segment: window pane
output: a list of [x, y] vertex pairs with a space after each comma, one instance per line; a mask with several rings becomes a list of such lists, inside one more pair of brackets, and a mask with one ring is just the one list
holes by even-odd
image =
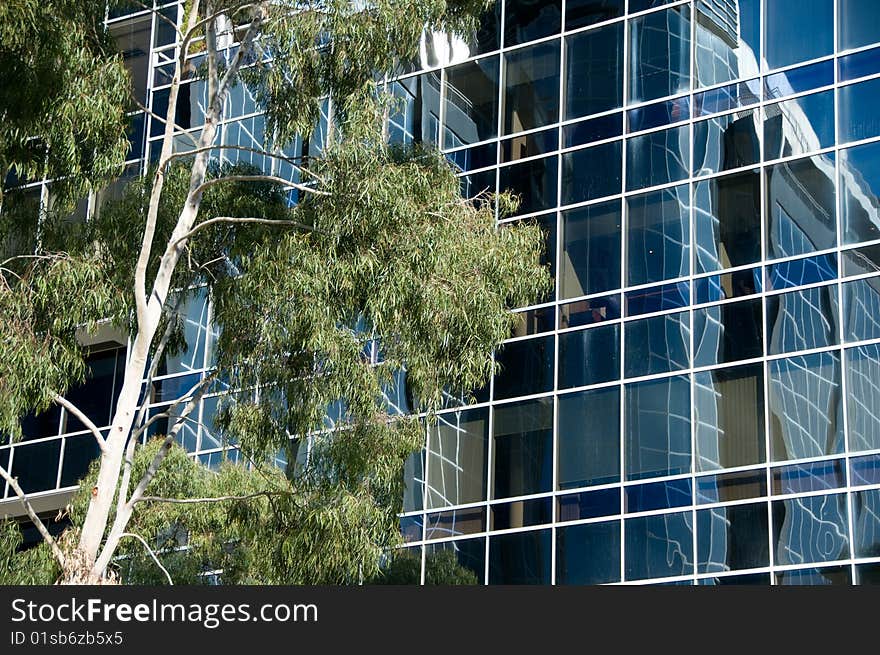
[[849, 554], [848, 525], [845, 493], [825, 496], [812, 496], [772, 502], [775, 562], [780, 565], [792, 565], [804, 563], [831, 561], [847, 558]]
[[498, 99], [497, 90], [499, 66], [498, 56], [483, 59], [448, 68], [446, 72], [445, 103], [444, 148], [452, 148], [492, 138], [497, 135]]
[[793, 357], [769, 362], [769, 399], [772, 460], [800, 459], [840, 453], [843, 449], [842, 420], [842, 407], [840, 389], [840, 361], [835, 353], [818, 353], [810, 355]]
[[504, 110], [504, 135], [539, 127], [556, 122], [558, 118], [559, 90], [560, 47], [558, 41], [553, 41], [515, 51], [505, 55], [505, 82], [506, 88]]
[[629, 486], [625, 487], [625, 512], [630, 513], [635, 513], [693, 505], [692, 484], [691, 478], [681, 479]]
[[489, 584], [550, 584], [551, 580], [552, 537], [550, 528], [545, 530], [491, 536], [489, 547]]
[[557, 497], [558, 503], [558, 513], [557, 518], [558, 522], [575, 521], [581, 519], [588, 519], [619, 514], [621, 510], [621, 489], [618, 487], [575, 493]]
[[636, 377], [687, 368], [689, 364], [690, 314], [685, 312], [632, 321], [625, 324], [625, 350], [626, 356], [625, 377]]
[[452, 510], [440, 513], [426, 515], [426, 526], [425, 539], [437, 539], [478, 533], [486, 531], [486, 510], [483, 506]]
[[763, 503], [713, 508], [697, 512], [698, 573], [711, 573], [763, 567], [769, 565], [769, 541], [767, 504]]
[[880, 191], [880, 142], [868, 144], [840, 151], [840, 178], [839, 187], [842, 195], [843, 231], [843, 240], [846, 245], [880, 238], [880, 200], [877, 195]]
[[633, 480], [661, 476], [688, 473], [691, 469], [690, 409], [691, 404], [689, 379], [683, 376], [638, 383], [626, 386], [626, 439], [625, 450], [627, 479]]
[[632, 103], [668, 96], [687, 91], [690, 84], [690, 9], [686, 6], [648, 14], [632, 20], [629, 45], [630, 76], [628, 100]]
[[519, 197], [520, 203], [517, 213], [524, 214], [545, 210], [555, 206], [557, 198], [557, 169], [558, 161], [557, 156], [553, 155], [542, 159], [532, 160], [509, 166], [500, 169], [500, 182], [499, 187], [501, 191], [509, 191]]
[[778, 164], [766, 169], [768, 230], [768, 257], [788, 257], [833, 247], [836, 243], [836, 223], [834, 169], [834, 159], [832, 153]]
[[562, 154], [563, 173], [562, 178], [562, 205], [582, 202], [621, 193], [622, 142], [616, 141], [592, 147]]
[[628, 191], [668, 183], [687, 178], [690, 167], [689, 127], [682, 126], [629, 138], [627, 142], [627, 174], [626, 187]]
[[[440, 72], [432, 72], [396, 81], [391, 85], [391, 93], [401, 100], [389, 117], [389, 137], [392, 142], [413, 143], [411, 142], [439, 143], [440, 89]], [[310, 155], [318, 152], [314, 143], [310, 143]], [[322, 127], [326, 128], [326, 119], [322, 118]], [[322, 145], [323, 139], [319, 137], [318, 146]], [[322, 113], [328, 111], [322, 107]]]
[[565, 30], [571, 30], [622, 16], [624, 12], [625, 0], [567, 0], [565, 7]]
[[561, 28], [561, 0], [504, 0], [505, 20], [504, 46], [507, 47], [538, 39], [559, 32]]
[[619, 288], [621, 284], [620, 272], [621, 266], [621, 202], [616, 200], [569, 211], [562, 213], [562, 262], [560, 268], [560, 299], [573, 298]]
[[548, 336], [507, 343], [496, 353], [496, 359], [500, 366], [500, 373], [494, 378], [494, 398], [499, 399], [533, 394], [551, 390], [553, 385], [554, 341], [553, 336]]
[[559, 388], [563, 389], [607, 382], [619, 378], [620, 372], [619, 367], [620, 347], [619, 343], [620, 327], [618, 323], [584, 330], [564, 333], [559, 335]]
[[706, 504], [737, 501], [766, 496], [767, 492], [766, 474], [763, 468], [757, 470], [713, 475], [697, 478], [696, 500], [698, 504]]
[[848, 401], [847, 407], [849, 436], [849, 447], [851, 451], [880, 449], [880, 344], [872, 344], [845, 351]]
[[835, 566], [837, 567], [814, 568], [776, 572], [777, 584], [783, 586], [808, 586], [831, 585], [842, 585], [847, 586], [852, 584], [849, 566]]
[[804, 154], [834, 145], [834, 99], [833, 90], [820, 93], [804, 96], [792, 100], [765, 106], [764, 133], [765, 160]]
[[766, 56], [768, 68], [775, 69], [833, 53], [834, 0], [775, 0], [765, 3], [765, 20]]
[[620, 392], [618, 386], [608, 388], [560, 396], [558, 411], [558, 479], [559, 489], [566, 489], [617, 482], [620, 477]]
[[756, 128], [756, 124], [759, 119], [757, 111], [745, 111], [732, 114], [727, 114], [694, 123], [694, 153], [693, 170], [695, 177], [750, 165], [758, 162], [760, 158], [760, 133]]
[[544, 154], [558, 149], [558, 128], [551, 128], [540, 132], [533, 132], [506, 139], [501, 142], [501, 164]]
[[566, 59], [565, 120], [610, 110], [622, 106], [623, 98], [623, 22], [577, 34], [566, 39]]
[[758, 261], [761, 257], [760, 177], [757, 171], [744, 172], [697, 182], [694, 188], [694, 211], [696, 262], [697, 272], [706, 272], [745, 265]]
[[[12, 457], [12, 467], [11, 476], [18, 479], [18, 483], [25, 494], [55, 489], [58, 470], [61, 445], [61, 439], [52, 439], [52, 440], [28, 444], [20, 444], [15, 447]], [[8, 494], [14, 495], [11, 486]]]
[[483, 584], [485, 573], [485, 538], [478, 538], [426, 545], [425, 550], [425, 585], [460, 585]]
[[75, 486], [86, 474], [90, 465], [101, 453], [93, 434], [65, 438], [64, 455], [61, 474], [60, 487]]
[[702, 308], [694, 311], [694, 366], [702, 366], [732, 362], [761, 356], [763, 350], [762, 307], [760, 298]]
[[482, 501], [486, 499], [488, 442], [488, 408], [438, 415], [436, 424], [429, 427], [427, 507], [434, 508]]
[[697, 470], [703, 471], [759, 464], [765, 461], [763, 368], [760, 363], [738, 367], [721, 369], [695, 374], [694, 399], [696, 427], [696, 442]]
[[629, 519], [625, 520], [625, 579], [630, 580], [693, 574], [693, 555], [692, 516], [690, 512], [683, 512]]
[[564, 527], [557, 530], [556, 555], [556, 584], [592, 585], [620, 581], [620, 541], [621, 533], [619, 521], [606, 522]]
[[690, 237], [689, 194], [687, 184], [676, 187], [627, 198], [627, 285], [638, 285], [687, 275], [689, 271], [689, 245]]
[[491, 530], [501, 530], [533, 526], [543, 524], [548, 524], [552, 522], [552, 498], [541, 498], [531, 500], [517, 501], [506, 503], [496, 503], [491, 506]]
[[838, 343], [837, 333], [839, 324], [837, 294], [837, 285], [808, 288], [807, 289], [768, 297], [767, 308], [768, 354], [772, 355], [833, 345]]
[[740, 270], [724, 274], [718, 274], [700, 278], [695, 281], [695, 298], [694, 302], [700, 304], [753, 295], [763, 290], [762, 279], [762, 267], [756, 267], [751, 269]]
[[739, 0], [735, 3], [712, 0], [698, 0], [696, 4], [696, 70], [698, 87], [709, 86], [751, 75], [757, 71], [760, 52], [760, 0]]
[[880, 5], [874, 0], [838, 0], [839, 48], [844, 49], [856, 48], [880, 41], [880, 36], [876, 28], [880, 21]]
[[494, 437], [493, 460], [494, 467], [493, 498], [500, 498], [552, 491], [553, 421], [553, 399], [541, 399], [496, 407], [494, 411]]
[[811, 462], [778, 467], [771, 470], [772, 482], [772, 494], [777, 495], [784, 495], [817, 491], [832, 490], [846, 486], [845, 477], [843, 469], [843, 460]]
[[578, 301], [559, 306], [559, 313], [560, 329], [591, 325], [609, 320], [620, 318], [620, 297], [618, 293], [610, 296], [596, 297], [586, 300]]
[[855, 557], [880, 557], [880, 488], [853, 493], [853, 501], [855, 552]]

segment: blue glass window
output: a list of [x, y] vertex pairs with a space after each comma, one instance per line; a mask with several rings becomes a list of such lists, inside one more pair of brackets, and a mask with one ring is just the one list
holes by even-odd
[[848, 401], [847, 405], [849, 438], [849, 449], [853, 451], [880, 449], [880, 344], [872, 344], [851, 349], [845, 351]]
[[768, 515], [766, 502], [713, 508], [697, 512], [697, 573], [713, 573], [762, 567], [769, 565]]
[[621, 284], [621, 201], [615, 200], [569, 211], [562, 213], [562, 253], [563, 265], [560, 270], [560, 299], [572, 298], [620, 288]]
[[628, 191], [659, 185], [687, 178], [690, 167], [690, 129], [686, 126], [679, 127], [645, 134], [627, 139], [627, 168], [626, 187]]
[[841, 200], [843, 228], [843, 242], [847, 245], [880, 238], [880, 183], [880, 141], [840, 151], [839, 189], [842, 196]]
[[765, 32], [767, 65], [772, 69], [779, 68], [831, 54], [834, 46], [833, 26], [834, 22], [834, 0], [774, 0], [765, 4]]
[[689, 364], [690, 314], [686, 312], [657, 316], [625, 323], [625, 377], [636, 377], [687, 368]]
[[[482, 584], [485, 576], [485, 538], [477, 538], [452, 541], [438, 544], [430, 544], [425, 547], [425, 585], [438, 584]], [[450, 580], [448, 562], [453, 559], [459, 567], [454, 578]]]
[[812, 492], [813, 491], [832, 490], [846, 486], [842, 460], [834, 460], [791, 465], [774, 468], [771, 473], [772, 479], [772, 491], [774, 495], [781, 495]]
[[565, 111], [564, 118], [570, 119], [606, 111], [620, 107], [623, 102], [623, 23], [617, 23], [580, 33], [566, 39]]
[[816, 287], [770, 296], [767, 300], [767, 319], [768, 353], [772, 355], [833, 345], [838, 343], [839, 316], [836, 285]]
[[563, 527], [557, 530], [556, 555], [556, 583], [561, 584], [592, 585], [620, 581], [620, 543], [621, 533], [619, 521], [604, 522]]
[[762, 308], [761, 300], [759, 298], [701, 308], [694, 311], [694, 366], [705, 366], [760, 357], [763, 351], [762, 337], [763, 333]]
[[808, 153], [834, 145], [834, 93], [830, 90], [766, 106], [764, 110], [764, 159], [769, 160]]
[[631, 21], [629, 47], [630, 76], [628, 99], [630, 103], [641, 102], [686, 92], [690, 85], [690, 7], [683, 6], [641, 16]]
[[620, 324], [613, 324], [559, 334], [559, 366], [558, 387], [563, 389], [607, 382], [619, 378], [620, 346], [619, 342]]
[[626, 519], [625, 524], [625, 580], [635, 580], [693, 574], [694, 570], [692, 516], [690, 512], [684, 512]]
[[848, 525], [845, 493], [836, 495], [812, 496], [776, 501], [772, 503], [773, 526], [773, 540], [776, 563], [780, 565], [791, 565], [839, 560], [849, 557]]
[[565, 7], [565, 30], [571, 30], [622, 16], [624, 14], [625, 0], [567, 0]]
[[691, 505], [693, 501], [692, 494], [692, 484], [690, 478], [650, 483], [625, 487], [625, 512], [630, 513], [636, 513], [680, 507]]
[[622, 141], [615, 141], [592, 147], [562, 154], [562, 204], [567, 205], [600, 198], [621, 193], [622, 167]]
[[523, 214], [537, 212], [551, 208], [556, 205], [557, 185], [557, 172], [558, 158], [554, 155], [545, 158], [526, 161], [501, 168], [499, 180], [500, 190], [513, 192], [520, 200], [518, 213]]
[[597, 390], [559, 396], [558, 417], [558, 461], [557, 470], [559, 489], [566, 489], [617, 482], [620, 477], [620, 392], [617, 386]]
[[505, 55], [505, 93], [503, 134], [510, 134], [540, 127], [556, 122], [559, 115], [559, 89], [560, 45], [558, 41], [543, 43], [511, 52]]
[[505, 19], [504, 44], [507, 47], [539, 39], [559, 32], [561, 28], [562, 0], [504, 0]]
[[628, 480], [688, 473], [691, 469], [690, 408], [691, 404], [690, 383], [688, 377], [679, 376], [627, 385], [625, 393], [626, 419], [625, 426], [625, 468]]
[[499, 406], [494, 409], [493, 488], [493, 498], [500, 498], [525, 495], [551, 491], [553, 479], [553, 406], [552, 399], [535, 400]]
[[689, 191], [686, 184], [676, 187], [627, 198], [627, 285], [639, 285], [687, 275], [689, 271], [690, 231]]
[[554, 340], [552, 335], [536, 338], [511, 342], [504, 345], [496, 355], [501, 371], [495, 378], [494, 387], [494, 398], [501, 399], [533, 394], [551, 390], [553, 385]]
[[489, 540], [489, 584], [550, 584], [551, 578], [552, 537], [550, 528], [538, 531], [496, 535], [491, 536]]
[[621, 509], [621, 489], [617, 487], [570, 494], [558, 497], [558, 521], [562, 522], [579, 520], [619, 514]]
[[880, 22], [880, 5], [874, 0], [839, 0], [838, 11], [839, 45], [840, 49], [847, 49], [865, 46], [880, 40], [876, 27]]
[[[741, 266], [758, 261], [761, 257], [760, 177], [757, 171], [747, 171], [696, 182], [694, 187], [694, 227], [695, 231], [696, 267], [698, 272], [706, 272]], [[747, 275], [735, 280], [747, 288], [737, 293], [729, 293], [725, 297], [755, 293], [755, 284]]]
[[499, 76], [499, 57], [493, 56], [451, 67], [446, 70], [445, 93], [444, 148], [452, 148], [492, 138], [497, 135], [498, 99], [497, 88]]

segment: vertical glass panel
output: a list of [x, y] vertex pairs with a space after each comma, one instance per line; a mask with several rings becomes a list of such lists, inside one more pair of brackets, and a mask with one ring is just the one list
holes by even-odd
[[624, 15], [625, 0], [567, 0], [565, 6], [565, 29], [570, 30], [616, 18]]
[[815, 287], [778, 295], [769, 296], [767, 302], [768, 354], [772, 355], [833, 345], [838, 343], [839, 320], [838, 316], [837, 285]]
[[629, 49], [630, 75], [628, 99], [630, 104], [673, 95], [690, 90], [690, 7], [684, 6], [653, 13], [632, 20], [630, 24]]
[[625, 377], [637, 377], [683, 369], [689, 367], [690, 333], [690, 314], [685, 312], [652, 317], [625, 323]]
[[[422, 142], [434, 144], [439, 143], [440, 125], [440, 100], [441, 94], [440, 75], [439, 71], [435, 71], [395, 81], [391, 86], [392, 95], [400, 99], [389, 119], [390, 140], [394, 142], [411, 143], [418, 143]], [[310, 144], [311, 154], [315, 154], [313, 144]], [[318, 147], [323, 143], [323, 139], [319, 137]], [[322, 107], [322, 113], [326, 111]]]
[[880, 116], [877, 115], [876, 108], [880, 98], [880, 78], [841, 87], [838, 91], [838, 101], [840, 105], [840, 115], [837, 124], [839, 142], [858, 141], [880, 135]]
[[559, 396], [558, 419], [558, 457], [557, 472], [559, 489], [566, 489], [617, 482], [620, 476], [620, 391], [618, 386]]
[[843, 226], [843, 240], [846, 245], [880, 238], [880, 177], [880, 141], [840, 151], [840, 170], [839, 187], [842, 198], [841, 202]]
[[704, 366], [752, 358], [761, 356], [763, 348], [762, 339], [762, 308], [760, 299], [753, 299], [744, 301], [713, 306], [694, 310], [694, 366]]
[[205, 367], [205, 345], [209, 334], [208, 321], [208, 312], [207, 293], [203, 287], [187, 294], [180, 304], [179, 315], [183, 321], [186, 346], [182, 351], [172, 355], [166, 355], [165, 359], [159, 370], [159, 375], [198, 371]]
[[845, 350], [847, 385], [847, 408], [850, 451], [855, 451], [880, 449], [880, 343]]
[[565, 103], [564, 119], [570, 119], [611, 110], [623, 106], [623, 23], [619, 22], [568, 37], [565, 42], [566, 46]]
[[855, 557], [880, 557], [880, 489], [873, 489], [853, 493], [853, 504], [855, 552]]
[[491, 536], [489, 546], [489, 584], [550, 584], [551, 580], [552, 535], [550, 529]]
[[[125, 357], [125, 349], [114, 349], [89, 355], [86, 359], [86, 380], [84, 384], [69, 390], [66, 396], [68, 400], [79, 408], [98, 427], [109, 425], [115, 405], [115, 397], [121, 388], [124, 375]], [[71, 432], [85, 430], [86, 426], [76, 417], [65, 411], [62, 427], [62, 432]]]
[[826, 91], [821, 93], [803, 96], [787, 101], [765, 106], [764, 112], [764, 160], [770, 160], [795, 155], [804, 154], [834, 145], [834, 98], [833, 91]]
[[773, 541], [775, 553], [775, 562], [780, 565], [793, 565], [805, 563], [832, 561], [849, 557], [848, 523], [845, 493], [835, 495], [802, 497], [772, 502], [773, 528]]
[[478, 538], [452, 541], [436, 544], [425, 545], [425, 585], [472, 585], [483, 584], [485, 573], [485, 538]]
[[[706, 272], [741, 266], [758, 261], [761, 257], [760, 179], [758, 171], [748, 171], [715, 178], [695, 183], [694, 190], [694, 223], [697, 272]], [[743, 283], [749, 284], [749, 280], [744, 278]]]
[[533, 394], [552, 390], [553, 383], [554, 342], [553, 335], [506, 343], [495, 356], [501, 371], [496, 377], [494, 384], [494, 398], [500, 399]]
[[493, 499], [552, 491], [553, 423], [553, 399], [539, 399], [515, 404], [499, 406], [494, 409], [493, 486]]
[[756, 127], [757, 113], [754, 109], [723, 115], [694, 123], [694, 151], [693, 172], [695, 177], [758, 163], [760, 156], [760, 142], [759, 133]]
[[620, 543], [621, 533], [619, 521], [605, 522], [563, 527], [557, 530], [556, 543], [556, 584], [591, 585], [620, 581]]
[[694, 399], [696, 427], [696, 458], [697, 470], [703, 471], [759, 464], [765, 461], [763, 368], [761, 363], [737, 367], [720, 369], [695, 374]]
[[769, 565], [769, 541], [767, 504], [763, 503], [750, 504], [713, 508], [697, 512], [697, 573], [713, 573], [762, 567]]
[[539, 39], [560, 32], [561, 26], [562, 0], [504, 0], [505, 17], [504, 46], [507, 47]]
[[843, 448], [842, 404], [840, 382], [840, 361], [836, 354], [828, 352], [769, 361], [769, 395], [771, 446], [771, 461], [808, 458], [841, 453]]
[[132, 97], [142, 104], [146, 104], [147, 85], [149, 69], [149, 54], [151, 47], [150, 39], [151, 35], [151, 18], [148, 14], [133, 19], [119, 22], [109, 26], [108, 30], [113, 38], [122, 56], [125, 67], [129, 71], [132, 84]]
[[501, 191], [509, 191], [519, 197], [520, 201], [518, 213], [523, 214], [545, 210], [555, 206], [557, 199], [557, 171], [558, 159], [556, 155], [548, 157], [524, 162], [501, 168], [499, 182]]
[[588, 148], [562, 154], [562, 205], [572, 204], [621, 193], [622, 170], [622, 141], [615, 141]]
[[760, 59], [760, 0], [738, 0], [734, 2], [720, 2], [716, 0], [698, 0], [695, 7], [696, 35], [696, 73], [698, 86], [709, 86], [753, 75], [757, 72]]
[[619, 342], [620, 324], [614, 324], [559, 334], [559, 372], [558, 387], [563, 389], [607, 382], [619, 378], [620, 346]]
[[499, 62], [498, 56], [494, 56], [447, 68], [444, 92], [445, 109], [444, 138], [444, 148], [452, 148], [492, 138], [497, 135]]
[[843, 50], [853, 48], [865, 46], [880, 40], [876, 27], [880, 22], [880, 5], [874, 0], [838, 0], [838, 20], [839, 48]]
[[487, 486], [488, 430], [488, 408], [440, 414], [435, 424], [429, 426], [428, 457], [427, 508], [434, 508], [482, 501], [486, 499]]
[[627, 143], [627, 172], [626, 187], [628, 191], [668, 183], [687, 178], [690, 167], [690, 149], [689, 145], [690, 131], [687, 125], [628, 138]]
[[765, 169], [766, 176], [768, 231], [768, 258], [795, 256], [836, 246], [836, 216], [833, 153], [773, 165]]
[[834, 45], [833, 25], [834, 21], [834, 0], [774, 0], [765, 4], [765, 38], [767, 64], [770, 70], [821, 57], [832, 53]]
[[556, 122], [559, 114], [560, 43], [556, 41], [543, 43], [505, 54], [504, 135], [541, 127]]
[[[12, 458], [12, 469], [9, 474], [16, 479], [24, 493], [28, 494], [55, 489], [57, 480], [61, 447], [61, 439], [52, 439], [44, 442], [20, 444], [15, 446]], [[9, 493], [14, 494], [10, 486]]]
[[694, 562], [693, 552], [692, 515], [689, 511], [652, 516], [634, 518], [625, 520], [625, 580], [634, 580], [692, 574]]
[[689, 273], [690, 214], [689, 209], [689, 191], [687, 185], [679, 186], [628, 198], [627, 204], [627, 285], [637, 285], [685, 276]]
[[60, 487], [66, 487], [76, 485], [86, 474], [90, 465], [101, 453], [93, 434], [65, 438], [64, 455], [61, 474]]
[[407, 512], [421, 510], [424, 506], [425, 468], [425, 454], [424, 449], [411, 454], [404, 462], [404, 486], [403, 511]]
[[621, 288], [621, 204], [618, 199], [569, 211], [562, 213], [562, 261], [560, 267], [560, 299], [571, 298]]
[[691, 469], [690, 408], [691, 404], [690, 383], [686, 375], [628, 385], [625, 392], [626, 418], [625, 427], [625, 467], [627, 479], [632, 480], [688, 473]]

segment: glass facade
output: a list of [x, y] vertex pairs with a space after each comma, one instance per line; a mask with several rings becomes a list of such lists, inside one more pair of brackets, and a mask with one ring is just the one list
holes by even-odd
[[[868, 0], [543, 0], [499, 0], [474, 41], [440, 51], [425, 45], [418, 69], [387, 84], [403, 101], [388, 126], [392, 140], [436, 143], [460, 173], [464, 194], [510, 189], [522, 198], [518, 212], [500, 221], [536, 220], [543, 226], [556, 289], [538, 305], [520, 309], [524, 321], [497, 355], [502, 369], [469, 407], [455, 401], [427, 428], [425, 451], [409, 460], [403, 530], [412, 553], [422, 558], [422, 580], [432, 581], [438, 553], [452, 554], [479, 584], [683, 583], [688, 584], [859, 584], [880, 580], [880, 155], [880, 40], [878, 3]], [[27, 441], [0, 448], [27, 490], [59, 489], [72, 480], [88, 443], [58, 414], [28, 418]], [[174, 55], [164, 24], [143, 12], [110, 20], [111, 31], [123, 41], [143, 97], [160, 112]], [[211, 362], [210, 304], [196, 294], [185, 305], [191, 350], [166, 363], [151, 395], [151, 412], [196, 382]], [[253, 100], [242, 88], [229, 99], [221, 139], [245, 145], [263, 141], [262, 123]], [[209, 428], [217, 397], [203, 400], [200, 425], [181, 437], [188, 450], [210, 466], [220, 455], [222, 442]], [[134, 167], [156, 152], [160, 132], [150, 115], [140, 115], [132, 138]], [[185, 128], [197, 123], [205, 89], [189, 83], [179, 122]], [[294, 144], [293, 157], [320, 149], [320, 127], [310, 141]], [[59, 466], [45, 476], [33, 462], [54, 456]], [[95, 361], [94, 380], [106, 380], [109, 364]]]

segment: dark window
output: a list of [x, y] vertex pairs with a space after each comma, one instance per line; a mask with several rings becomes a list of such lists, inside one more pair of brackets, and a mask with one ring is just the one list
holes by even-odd
[[560, 47], [558, 41], [540, 44], [505, 54], [505, 73], [504, 134], [510, 134], [548, 125], [557, 121], [559, 113], [559, 89]]
[[563, 389], [607, 382], [619, 378], [620, 346], [619, 342], [620, 328], [619, 324], [615, 324], [559, 334], [559, 388]]
[[538, 531], [491, 536], [489, 546], [489, 584], [550, 584], [551, 578], [552, 535], [550, 528]]
[[691, 404], [690, 383], [687, 376], [676, 377], [637, 383], [626, 387], [625, 467], [627, 479], [632, 480], [661, 476], [689, 473], [691, 469], [691, 455], [690, 418]]
[[628, 101], [632, 103], [645, 101], [686, 92], [690, 85], [690, 8], [685, 6], [652, 13], [633, 19], [630, 24], [629, 55], [630, 76]]
[[792, 565], [817, 562], [832, 561], [849, 557], [848, 521], [845, 494], [822, 496], [809, 496], [772, 502], [774, 558], [778, 565]]
[[557, 194], [557, 156], [553, 155], [542, 159], [532, 160], [501, 168], [500, 173], [500, 191], [509, 191], [519, 197], [520, 201], [518, 213], [525, 214], [544, 210], [555, 206]]
[[494, 413], [494, 437], [493, 458], [494, 462], [493, 499], [552, 491], [553, 423], [553, 403], [549, 398], [495, 407]]
[[566, 39], [565, 111], [564, 118], [570, 119], [602, 112], [620, 107], [623, 101], [623, 23], [617, 23], [600, 28], [577, 34]]
[[659, 185], [687, 178], [690, 167], [690, 131], [688, 126], [682, 126], [629, 138], [627, 142], [627, 168], [626, 187], [628, 191]]
[[553, 386], [554, 336], [548, 336], [506, 343], [496, 355], [501, 371], [496, 377], [494, 383], [494, 398], [500, 399], [533, 394], [551, 390]]
[[756, 127], [757, 111], [745, 111], [732, 114], [727, 114], [694, 123], [694, 149], [693, 172], [694, 176], [701, 176], [754, 164], [760, 160], [760, 143], [759, 132]]
[[621, 254], [621, 202], [616, 200], [569, 211], [562, 213], [562, 252], [563, 264], [560, 271], [560, 298], [572, 298], [620, 288]]
[[556, 584], [591, 585], [620, 581], [620, 541], [621, 533], [619, 521], [606, 522], [564, 527], [557, 530], [556, 554]]
[[622, 142], [616, 141], [592, 147], [562, 154], [562, 204], [567, 205], [621, 193]]
[[445, 123], [444, 148], [452, 148], [492, 138], [497, 135], [498, 100], [497, 89], [499, 74], [499, 58], [494, 56], [448, 68], [446, 72], [445, 101]]
[[762, 339], [763, 325], [761, 300], [759, 298], [737, 302], [711, 306], [694, 311], [694, 366], [702, 366], [732, 362], [761, 356], [763, 349]]
[[627, 519], [625, 523], [625, 580], [634, 580], [692, 574], [694, 570], [692, 520], [691, 512], [684, 512]]
[[425, 547], [425, 585], [449, 585], [482, 584], [485, 576], [485, 538], [459, 540], [437, 544], [430, 544]]
[[620, 478], [620, 392], [618, 386], [560, 396], [558, 411], [558, 484], [560, 489], [566, 489], [617, 482]]
[[690, 231], [689, 191], [686, 185], [627, 198], [627, 285], [638, 285], [687, 275], [689, 271]]
[[562, 0], [504, 0], [505, 18], [504, 46], [507, 47], [539, 39], [560, 32], [561, 26]]
[[763, 567], [769, 565], [768, 514], [766, 502], [701, 510], [697, 514], [697, 539], [698, 573], [712, 573]]
[[767, 160], [803, 154], [834, 145], [834, 91], [825, 91], [766, 106], [764, 110], [764, 159]]
[[567, 0], [565, 7], [565, 30], [571, 30], [622, 16], [624, 12], [625, 0]]
[[685, 312], [652, 317], [625, 323], [625, 377], [636, 377], [681, 369], [689, 367], [690, 314]]
[[434, 508], [482, 501], [486, 499], [487, 487], [488, 429], [488, 408], [440, 414], [435, 424], [429, 427], [428, 457], [427, 508]]
[[[757, 171], [747, 171], [698, 182], [694, 185], [694, 211], [696, 264], [697, 272], [706, 272], [741, 266], [761, 260], [760, 178]], [[742, 278], [736, 281], [746, 284], [754, 293], [754, 283], [747, 278]]]

